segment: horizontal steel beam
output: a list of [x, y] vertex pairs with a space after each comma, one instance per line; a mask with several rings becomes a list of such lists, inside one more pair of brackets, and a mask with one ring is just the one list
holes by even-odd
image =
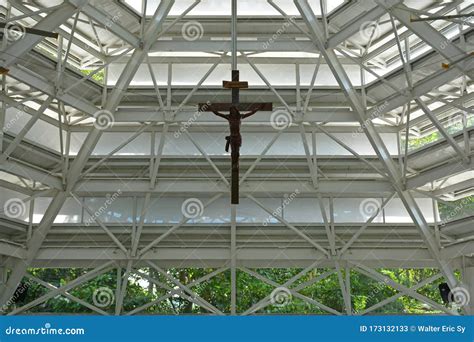
[[16, 258], [23, 259], [25, 259], [27, 255], [26, 253], [26, 249], [22, 246], [2, 241], [0, 241], [0, 255]]
[[[207, 40], [203, 39], [192, 41], [173, 39], [171, 40], [159, 40], [151, 46], [150, 52], [206, 52], [210, 53], [221, 52], [228, 52], [232, 51], [232, 45], [230, 40]], [[314, 45], [310, 41], [291, 39], [279, 39], [269, 43], [271, 36], [267, 39], [253, 40], [238, 40], [238, 49], [244, 51], [267, 52], [292, 52], [296, 51], [305, 52], [318, 52]]]
[[[238, 248], [236, 257], [237, 267], [263, 268], [274, 267], [306, 267], [312, 264], [317, 259], [324, 259], [319, 267], [334, 267], [335, 260], [323, 258], [322, 252], [309, 248], [298, 248], [286, 249], [284, 254], [280, 248], [263, 249], [259, 248]], [[88, 262], [90, 267], [111, 260], [125, 264], [129, 260], [125, 253], [116, 248], [42, 248], [32, 263], [31, 267], [74, 267], [74, 265], [82, 265]], [[399, 267], [403, 268], [422, 267], [434, 267], [436, 263], [426, 250], [405, 248], [395, 249], [355, 249], [338, 260], [343, 264], [347, 261], [351, 261], [361, 263], [371, 267]], [[161, 247], [151, 250], [142, 256], [142, 260], [156, 260], [157, 264], [168, 267], [217, 267], [227, 265], [229, 258], [229, 248], [175, 248]], [[447, 257], [453, 266], [460, 265], [460, 260], [453, 258], [453, 255], [461, 254], [458, 247], [442, 254]], [[472, 251], [472, 246], [465, 250]]]
[[[199, 56], [150, 56], [149, 60], [151, 64], [166, 64], [171, 63], [175, 65], [184, 64], [213, 64], [219, 61], [223, 64], [230, 64], [232, 57], [230, 56], [207, 56], [203, 57]], [[310, 57], [297, 57], [275, 56], [269, 58], [254, 56], [249, 56], [248, 59], [255, 64], [306, 64], [315, 65], [316, 54]], [[341, 63], [349, 65], [359, 65], [352, 60], [341, 56]], [[114, 65], [119, 64], [125, 64], [129, 57], [124, 55], [120, 60], [113, 63]], [[239, 56], [237, 59], [238, 64], [242, 64], [246, 63], [246, 58]], [[112, 58], [108, 58], [105, 62], [112, 60]], [[321, 61], [321, 64], [326, 64], [325, 61]], [[96, 67], [100, 67], [99, 63]]]
[[[200, 180], [183, 180], [179, 179], [173, 180], [160, 180], [155, 188], [150, 189], [148, 180], [127, 179], [117, 180], [85, 180], [78, 182], [75, 193], [82, 196], [83, 195], [103, 193], [113, 193], [119, 189], [125, 194], [138, 194], [151, 192], [165, 194], [175, 194], [179, 193], [184, 194], [204, 194], [229, 193], [229, 188], [216, 176], [215, 180], [210, 179]], [[315, 190], [310, 181], [296, 181], [288, 180], [286, 181], [246, 181], [241, 187], [241, 192], [250, 194], [291, 193], [297, 189], [303, 194], [313, 194], [317, 193], [338, 195], [359, 194], [377, 195], [381, 196], [391, 194], [393, 190], [390, 183], [382, 181], [345, 181], [341, 180], [331, 181], [322, 180], [320, 181], [318, 190]]]
[[[354, 117], [353, 113], [349, 110], [335, 108], [333, 109], [314, 108], [309, 110], [302, 118], [303, 121], [310, 122], [357, 122]], [[141, 109], [135, 108], [137, 109], [120, 109], [115, 113], [115, 122], [164, 122], [166, 112], [154, 110], [155, 109]], [[193, 122], [216, 122], [223, 123], [222, 119], [218, 118], [213, 114], [208, 112], [197, 112], [197, 106], [195, 110], [183, 110], [177, 113], [173, 121], [177, 122], [186, 121], [192, 119]], [[272, 112], [268, 111], [259, 111], [258, 114], [246, 119], [245, 122], [260, 123], [270, 123]]]
[[61, 179], [46, 172], [12, 160], [8, 160], [0, 164], [0, 170], [22, 177], [29, 180], [36, 181], [40, 183], [56, 189], [62, 189], [62, 184]]
[[87, 100], [76, 96], [70, 93], [64, 94], [56, 92], [55, 86], [51, 83], [36, 75], [20, 67], [12, 66], [11, 65], [10, 70], [8, 75], [13, 78], [17, 80], [41, 91], [48, 95], [53, 96], [66, 104], [75, 108], [83, 112], [92, 116], [100, 109], [95, 106]]
[[463, 181], [452, 184], [441, 188], [437, 190], [432, 191], [432, 195], [438, 196], [449, 193], [461, 191], [471, 189], [473, 188], [474, 182], [472, 178], [470, 178]]
[[429, 183], [435, 180], [443, 179], [450, 176], [466, 171], [474, 169], [474, 162], [472, 159], [468, 165], [459, 162], [449, 163], [441, 165], [420, 173], [415, 176], [408, 178], [406, 184], [407, 189], [411, 189], [419, 187]]

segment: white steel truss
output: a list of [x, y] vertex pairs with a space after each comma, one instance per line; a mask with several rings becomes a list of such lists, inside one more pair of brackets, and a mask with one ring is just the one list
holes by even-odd
[[[47, 9], [40, 0], [28, 6], [16, 0], [8, 0], [1, 20], [60, 34], [58, 41], [29, 33], [15, 40], [4, 29], [0, 63], [2, 68], [0, 166], [0, 200], [19, 200], [25, 217], [0, 213], [0, 305], [8, 304], [24, 277], [50, 290], [46, 294], [7, 314], [20, 314], [60, 294], [98, 314], [133, 315], [178, 296], [211, 314], [255, 314], [274, 304], [270, 294], [238, 313], [238, 285], [241, 272], [325, 312], [338, 315], [367, 314], [408, 295], [439, 311], [452, 314], [451, 310], [416, 290], [443, 277], [451, 288], [465, 287], [474, 299], [472, 210], [462, 201], [474, 196], [472, 159], [474, 139], [473, 118], [474, 36], [470, 22], [411, 21], [412, 16], [441, 16], [453, 11], [469, 13], [474, 5], [458, 0], [410, 8], [401, 0], [384, 0], [369, 2], [345, 2], [328, 14], [325, 0], [318, 9], [310, 6], [307, 0], [295, 0], [293, 15], [271, 0], [267, 1], [272, 17], [249, 16], [244, 23], [229, 13], [229, 20], [192, 14], [203, 5], [199, 0], [175, 14], [178, 1], [162, 0], [152, 16], [138, 18], [124, 2], [71, 0]], [[233, 64], [250, 80], [250, 88], [241, 94], [243, 102], [273, 102], [274, 112], [260, 112], [242, 125], [245, 152], [241, 157], [241, 206], [229, 206], [228, 156], [220, 150], [227, 124], [209, 113], [195, 110], [200, 102], [229, 102], [230, 94], [220, 83]], [[100, 275], [117, 269], [114, 313], [71, 295], [70, 290]], [[398, 293], [360, 312], [354, 312], [351, 297], [351, 270], [396, 289]], [[229, 313], [202, 297], [194, 287], [228, 271], [230, 275]], [[167, 293], [127, 312], [123, 308], [130, 277], [137, 276]], [[331, 275], [337, 277], [344, 309], [338, 311], [300, 292]], [[60, 288], [27, 272], [32, 267], [76, 267], [93, 269]], [[437, 268], [441, 272], [407, 288], [375, 270], [381, 268]], [[127, 220], [111, 221], [93, 201], [127, 200]], [[213, 268], [208, 274], [187, 284], [169, 273], [168, 268]], [[261, 275], [259, 268], [298, 268], [302, 271], [282, 284]], [[343, 221], [343, 208], [371, 200], [374, 210], [353, 221]], [[171, 204], [182, 200], [197, 202], [198, 217], [178, 209], [171, 219]], [[409, 139], [440, 135], [434, 142], [409, 150]], [[60, 222], [71, 202], [80, 211], [79, 220]], [[403, 222], [390, 221], [396, 204], [408, 214]], [[439, 218], [437, 205], [446, 206], [455, 217]], [[297, 282], [319, 268], [322, 273], [302, 283]], [[105, 114], [109, 124], [100, 128], [99, 114]], [[277, 115], [287, 123], [283, 128], [275, 125]], [[230, 21], [240, 34], [231, 38]], [[465, 313], [472, 312], [472, 302], [463, 307]], [[303, 208], [309, 208], [317, 219], [309, 217]], [[456, 278], [455, 269], [462, 270], [463, 279]]]

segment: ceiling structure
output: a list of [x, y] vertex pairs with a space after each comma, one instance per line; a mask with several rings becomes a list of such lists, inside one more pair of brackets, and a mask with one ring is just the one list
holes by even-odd
[[[331, 268], [338, 274], [346, 312], [337, 312], [310, 298], [303, 299], [333, 314], [351, 314], [350, 279], [343, 279], [341, 270], [353, 269], [449, 314], [444, 306], [379, 274], [378, 268], [436, 268], [451, 288], [474, 287], [474, 240], [471, 200], [474, 193], [472, 147], [474, 143], [474, 39], [472, 13], [474, 5], [471, 1], [344, 1], [268, 0], [238, 1], [237, 24], [237, 61], [241, 79], [249, 81], [249, 88], [241, 92], [242, 103], [273, 102], [274, 112], [259, 112], [242, 124], [241, 179], [241, 205], [229, 206], [229, 155], [223, 151], [228, 124], [211, 113], [198, 111], [199, 102], [229, 102], [230, 92], [222, 87], [222, 81], [229, 78], [232, 56], [231, 1], [204, 0], [118, 1], [3, 1], [0, 14], [7, 24], [3, 35], [0, 65], [3, 71], [0, 99], [1, 148], [0, 165], [0, 226], [1, 304], [7, 303], [30, 267], [73, 267], [92, 268], [88, 275], [12, 312], [19, 313], [115, 267], [125, 280], [141, 267], [151, 267], [161, 273], [167, 268], [196, 267], [232, 272], [231, 313], [235, 315], [237, 268], [258, 277], [253, 268]], [[59, 33], [58, 39], [24, 33], [24, 26]], [[193, 298], [192, 289], [180, 283], [175, 293]], [[196, 304], [213, 313], [223, 313], [210, 304], [194, 298]], [[122, 314], [123, 291], [118, 291], [115, 314]], [[447, 207], [448, 217], [440, 217], [437, 206]], [[265, 304], [259, 304], [244, 313], [258, 312]], [[447, 15], [463, 15], [452, 19], [436, 19]], [[455, 270], [461, 270], [462, 280], [455, 277]], [[94, 311], [102, 313], [98, 308], [86, 303]], [[300, 296], [296, 287], [290, 294]], [[464, 310], [474, 310], [471, 302]]]

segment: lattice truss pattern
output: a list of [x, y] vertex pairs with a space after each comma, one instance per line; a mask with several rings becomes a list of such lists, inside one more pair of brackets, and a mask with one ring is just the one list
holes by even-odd
[[[367, 314], [404, 296], [419, 300], [435, 311], [452, 314], [474, 313], [473, 301], [466, 300], [455, 310], [416, 291], [440, 279], [467, 299], [474, 296], [473, 165], [474, 77], [472, 1], [396, 0], [345, 1], [269, 0], [238, 1], [236, 57], [241, 79], [249, 81], [249, 88], [241, 91], [242, 103], [273, 102], [273, 111], [260, 111], [243, 123], [240, 165], [240, 205], [230, 205], [230, 156], [224, 150], [227, 123], [211, 113], [198, 111], [198, 103], [230, 102], [230, 91], [222, 88], [222, 80], [229, 79], [232, 55], [231, 0], [100, 0], [4, 0], [0, 2], [2, 28], [0, 116], [0, 300], [2, 314], [26, 313], [59, 295], [101, 314], [134, 314], [146, 312], [161, 302], [185, 299], [201, 312], [216, 314], [259, 314], [286, 295], [327, 314]], [[394, 289], [394, 296], [356, 313], [351, 281], [356, 274]], [[110, 306], [78, 298], [71, 291], [106, 274], [114, 274], [115, 285], [100, 289], [114, 301]], [[303, 290], [333, 275], [340, 287], [333, 290], [343, 303], [343, 310], [336, 310]], [[412, 287], [399, 283], [379, 270], [423, 268], [438, 270]], [[156, 297], [125, 310], [123, 304], [133, 280], [149, 285]], [[60, 285], [34, 275], [37, 268], [82, 269], [77, 278]], [[271, 291], [245, 306], [239, 298], [249, 277], [268, 284]], [[228, 288], [228, 304], [223, 306], [200, 294], [199, 286], [212, 281]], [[40, 284], [44, 290], [36, 299], [20, 306], [11, 302], [27, 282]], [[280, 283], [263, 275], [266, 268], [292, 269], [292, 277]], [[180, 269], [200, 270], [200, 277], [189, 281], [176, 275]], [[59, 34], [57, 38], [30, 33], [32, 28]]]

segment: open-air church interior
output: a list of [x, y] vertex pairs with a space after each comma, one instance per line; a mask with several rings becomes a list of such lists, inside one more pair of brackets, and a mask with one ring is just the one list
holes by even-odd
[[261, 316], [286, 315], [331, 316], [419, 315], [474, 316], [474, 1], [463, 0], [0, 0], [0, 305], [0, 316], [92, 315], [97, 316]]

